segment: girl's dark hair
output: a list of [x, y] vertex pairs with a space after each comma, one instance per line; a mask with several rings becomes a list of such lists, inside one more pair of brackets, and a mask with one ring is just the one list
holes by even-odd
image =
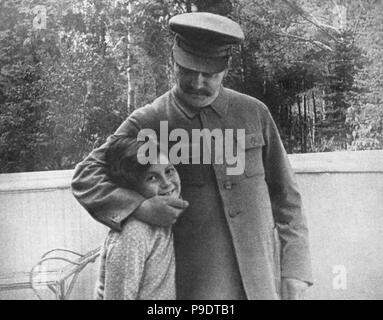
[[140, 178], [150, 166], [150, 163], [144, 165], [138, 162], [137, 155], [138, 149], [145, 143], [137, 140], [136, 136], [128, 136], [122, 135], [120, 136], [116, 136], [112, 138], [113, 140], [107, 149], [105, 157], [107, 168], [107, 173], [109, 177], [113, 182], [122, 187], [128, 187], [134, 190]]

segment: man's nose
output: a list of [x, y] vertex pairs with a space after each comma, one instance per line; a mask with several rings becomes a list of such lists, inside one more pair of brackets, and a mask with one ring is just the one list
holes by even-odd
[[203, 74], [199, 72], [198, 74], [197, 72], [193, 75], [192, 82], [192, 87], [195, 89], [199, 89], [203, 88], [204, 84], [204, 79]]

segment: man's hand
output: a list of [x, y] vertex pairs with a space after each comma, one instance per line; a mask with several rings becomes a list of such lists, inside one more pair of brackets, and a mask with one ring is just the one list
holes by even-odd
[[177, 221], [178, 216], [188, 207], [189, 203], [186, 201], [181, 199], [177, 199], [173, 197], [165, 196], [154, 196], [154, 197], [147, 199], [138, 207], [134, 213], [134, 217], [142, 221], [151, 225], [160, 226], [164, 227], [169, 226], [173, 224]]
[[306, 282], [291, 278], [282, 278], [282, 299], [285, 300], [303, 300], [304, 296], [304, 292], [307, 290], [308, 286]]

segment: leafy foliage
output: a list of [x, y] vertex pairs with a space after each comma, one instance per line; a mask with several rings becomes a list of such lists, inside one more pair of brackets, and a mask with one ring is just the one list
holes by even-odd
[[[144, 105], [163, 93], [172, 86], [171, 48], [174, 36], [168, 30], [168, 20], [176, 14], [195, 10], [212, 12], [228, 16], [241, 24], [246, 36], [245, 43], [234, 50], [231, 71], [225, 81], [225, 85], [261, 99], [268, 105], [278, 125], [285, 145], [289, 152], [313, 152], [346, 149], [370, 149], [383, 147], [383, 51], [382, 2], [372, 0], [364, 1], [242, 0], [76, 0], [14, 1], [0, 0], [0, 172], [65, 169], [71, 168], [118, 127], [133, 109]], [[45, 22], [35, 9], [42, 5], [46, 11], [46, 27], [36, 28], [33, 24]]]

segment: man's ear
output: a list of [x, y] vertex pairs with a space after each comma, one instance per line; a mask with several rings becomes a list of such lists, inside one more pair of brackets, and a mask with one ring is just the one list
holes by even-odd
[[229, 57], [227, 65], [227, 69], [226, 67], [224, 77], [226, 77], [228, 73], [231, 68], [232, 61], [232, 57]]
[[228, 60], [228, 65], [227, 69], [231, 69], [232, 63], [232, 56], [230, 56]]
[[174, 67], [176, 63], [174, 57], [173, 50], [171, 53], [171, 59], [170, 59], [173, 70], [174, 70]]
[[174, 54], [172, 49], [171, 52], [171, 61], [173, 64], [175, 60], [174, 59]]

